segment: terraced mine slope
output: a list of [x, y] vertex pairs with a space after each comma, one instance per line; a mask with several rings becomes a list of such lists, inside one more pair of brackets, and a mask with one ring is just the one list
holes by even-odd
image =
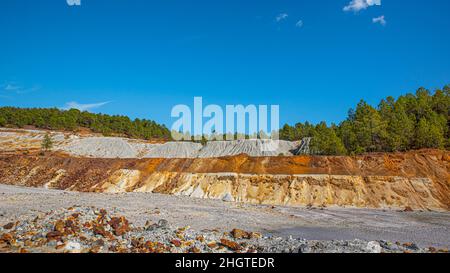
[[0, 128], [0, 152], [13, 153], [18, 151], [27, 153], [39, 150], [41, 142], [47, 132], [49, 133], [54, 143], [54, 150], [62, 152], [73, 156], [77, 156], [97, 158], [210, 158], [246, 154], [253, 156], [277, 156], [281, 155], [288, 156], [307, 153], [308, 149], [309, 138], [299, 142], [260, 140], [250, 140], [220, 141], [208, 142], [204, 147], [201, 143], [183, 142], [167, 142], [163, 143], [116, 137], [107, 137], [91, 134], [79, 134], [56, 132], [48, 132], [40, 130], [24, 130]]
[[247, 155], [241, 155], [217, 158], [181, 158], [177, 159], [147, 158], [136, 159], [86, 158], [57, 153], [42, 156], [30, 154], [13, 153], [0, 155], [0, 183], [16, 185], [60, 189], [87, 192], [150, 192], [260, 204], [299, 206], [348, 206], [372, 208], [404, 208], [448, 211], [450, 207], [449, 151], [426, 150], [415, 152], [388, 154], [378, 154], [354, 157], [327, 157], [305, 156], [251, 157]]

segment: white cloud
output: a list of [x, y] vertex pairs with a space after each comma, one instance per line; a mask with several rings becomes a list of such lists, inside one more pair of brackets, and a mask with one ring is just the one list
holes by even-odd
[[4, 88], [5, 91], [16, 91], [22, 89], [22, 87], [20, 87], [20, 86], [9, 83], [5, 85]]
[[276, 17], [276, 21], [279, 22], [288, 18], [288, 14], [286, 13], [282, 13], [280, 14]]
[[68, 110], [73, 109], [77, 109], [81, 111], [86, 111], [97, 108], [101, 107], [111, 102], [109, 102], [108, 100], [108, 102], [104, 102], [87, 104], [83, 104], [75, 102], [70, 102], [66, 103], [65, 107], [64, 107], [61, 109]]
[[366, 9], [371, 6], [381, 6], [381, 0], [352, 0], [348, 5], [343, 8], [344, 11], [351, 11], [358, 12], [358, 11]]
[[385, 26], [387, 22], [386, 22], [384, 14], [383, 16], [377, 17], [372, 19], [373, 23], [376, 24], [378, 23], [384, 26]]
[[299, 20], [296, 24], [295, 26], [299, 28], [302, 28], [304, 24], [302, 20]]
[[81, 4], [81, 0], [66, 0], [67, 4], [70, 6], [80, 6]]
[[8, 92], [9, 93], [24, 94], [36, 91], [37, 91], [42, 88], [41, 87], [36, 85], [32, 87], [25, 87], [17, 84], [13, 82], [9, 82], [0, 86], [0, 91]]

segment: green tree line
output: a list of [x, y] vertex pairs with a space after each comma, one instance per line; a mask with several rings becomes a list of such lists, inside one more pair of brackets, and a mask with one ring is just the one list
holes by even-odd
[[100, 133], [107, 136], [114, 135], [119, 135], [132, 138], [147, 139], [159, 138], [166, 139], [170, 139], [170, 131], [163, 125], [158, 124], [154, 121], [143, 119], [130, 120], [127, 116], [96, 114], [85, 111], [82, 112], [75, 109], [67, 110], [61, 110], [54, 108], [47, 109], [45, 108], [28, 108], [0, 107], [0, 126], [6, 126], [22, 128], [25, 126], [32, 126], [43, 129], [58, 130], [75, 131], [81, 127], [89, 128], [92, 132]]
[[441, 90], [436, 90], [432, 93], [424, 88], [418, 89], [415, 94], [402, 95], [396, 100], [392, 96], [382, 100], [376, 108], [361, 100], [355, 109], [350, 109], [346, 120], [338, 125], [334, 124], [328, 127], [325, 122], [315, 125], [308, 123], [299, 123], [294, 126], [285, 125], [280, 131], [280, 138], [286, 140], [300, 140], [306, 137], [312, 137], [311, 144], [311, 153], [333, 155], [360, 154], [368, 152], [388, 152], [403, 151], [415, 149], [430, 148], [448, 149], [450, 145], [450, 96], [450, 86], [446, 86]]
[[[424, 88], [418, 89], [415, 94], [407, 94], [398, 98], [388, 97], [382, 100], [376, 108], [361, 100], [355, 109], [350, 109], [347, 118], [338, 125], [334, 124], [328, 125], [324, 122], [314, 125], [308, 122], [295, 124], [295, 126], [285, 125], [279, 132], [280, 139], [293, 141], [300, 140], [306, 137], [312, 137], [310, 150], [313, 154], [326, 155], [350, 155], [371, 152], [391, 152], [427, 148], [450, 149], [450, 86], [445, 86], [442, 90], [438, 89], [432, 93]], [[144, 119], [131, 120], [125, 116], [115, 116], [85, 112], [74, 109], [69, 110], [29, 108], [1, 107], [0, 112], [0, 126], [6, 126], [22, 128], [28, 125], [43, 129], [76, 131], [80, 127], [88, 128], [95, 132], [105, 135], [120, 135], [133, 138], [148, 139], [158, 138], [171, 139], [171, 133], [164, 125], [160, 125], [153, 121]]]

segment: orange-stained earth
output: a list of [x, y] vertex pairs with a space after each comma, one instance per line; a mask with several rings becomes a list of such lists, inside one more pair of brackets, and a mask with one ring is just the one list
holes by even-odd
[[244, 155], [219, 158], [172, 159], [115, 159], [74, 157], [58, 153], [50, 153], [44, 156], [36, 154], [0, 154], [0, 183], [14, 185], [51, 188], [87, 192], [153, 192], [250, 203], [295, 206], [343, 206], [377, 208], [402, 208], [440, 210], [448, 211], [450, 207], [449, 151], [431, 150], [423, 150], [403, 153], [382, 153], [351, 157], [319, 156], [275, 157], [251, 157]]

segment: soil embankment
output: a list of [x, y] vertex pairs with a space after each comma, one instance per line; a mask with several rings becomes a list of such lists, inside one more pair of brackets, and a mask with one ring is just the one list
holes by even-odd
[[0, 156], [0, 183], [24, 186], [41, 187], [87, 192], [151, 192], [261, 204], [297, 206], [348, 206], [374, 208], [403, 208], [408, 207], [413, 209], [450, 210], [450, 182], [449, 169], [450, 155], [449, 151], [425, 150], [404, 153], [380, 154], [353, 157], [307, 156], [273, 157], [252, 157], [244, 155], [217, 158], [165, 159], [156, 158], [132, 159], [81, 158], [55, 154], [46, 156], [14, 154]]

